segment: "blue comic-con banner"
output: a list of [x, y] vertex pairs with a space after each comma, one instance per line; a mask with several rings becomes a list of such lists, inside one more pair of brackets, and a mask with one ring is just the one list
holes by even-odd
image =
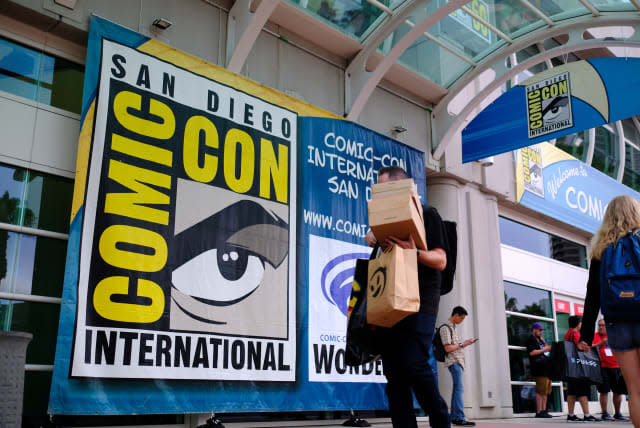
[[[344, 324], [342, 311], [321, 321], [313, 317], [308, 298], [310, 274], [338, 283], [329, 254], [364, 254], [368, 248], [362, 246], [367, 221], [365, 202], [376, 174], [371, 170], [387, 164], [405, 165], [424, 185], [424, 155], [347, 122], [337, 121], [334, 138], [315, 140], [306, 124], [301, 131], [300, 118], [337, 119], [334, 115], [95, 16], [90, 22], [77, 166], [62, 302], [49, 406], [50, 414], [139, 414], [363, 409], [384, 407], [379, 364], [361, 368], [359, 373], [346, 372], [339, 358], [340, 330], [319, 332], [317, 322]], [[300, 235], [301, 193], [306, 197], [303, 208], [324, 220], [313, 231], [323, 241], [309, 246], [308, 234]], [[308, 345], [311, 337], [320, 347], [310, 376]], [[342, 309], [341, 298], [329, 286], [325, 294]], [[322, 185], [307, 188], [305, 178], [321, 177]], [[335, 377], [318, 378], [316, 369]], [[317, 263], [309, 263], [311, 249]], [[310, 147], [318, 147], [311, 157]]]
[[421, 199], [426, 200], [425, 162], [423, 153], [355, 124], [340, 120], [317, 118], [301, 118], [299, 122], [301, 148], [298, 162], [299, 174], [299, 205], [298, 278], [299, 290], [307, 288], [307, 297], [303, 305], [308, 306], [308, 338], [305, 345], [307, 354], [301, 353], [301, 363], [308, 366], [307, 381], [319, 385], [332, 385], [336, 398], [347, 404], [357, 403], [357, 408], [386, 408], [381, 361], [369, 363], [359, 368], [344, 366], [344, 346], [346, 337], [347, 305], [357, 258], [369, 258], [372, 249], [367, 247], [364, 238], [368, 230], [367, 201], [371, 200], [371, 184], [377, 182], [377, 170], [384, 166], [401, 166], [415, 179]]
[[640, 200], [640, 194], [599, 171], [587, 165], [548, 143], [541, 143], [515, 151], [516, 165], [516, 178], [517, 202], [536, 211], [591, 233], [595, 233], [600, 226], [607, 205], [615, 196], [626, 194]]
[[462, 132], [462, 160], [466, 162], [536, 144], [631, 117], [640, 114], [640, 60], [636, 58], [612, 58], [597, 58], [570, 63], [544, 71], [508, 90], [476, 116]]

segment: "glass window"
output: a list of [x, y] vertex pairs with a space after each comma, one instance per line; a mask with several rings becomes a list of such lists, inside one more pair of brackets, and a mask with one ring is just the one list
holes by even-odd
[[80, 113], [84, 72], [83, 67], [61, 58], [54, 57], [33, 49], [10, 41], [0, 37], [0, 90], [76, 113]]
[[589, 131], [584, 131], [582, 132], [568, 135], [557, 139], [555, 146], [576, 158], [583, 161], [586, 160], [587, 149], [589, 141], [588, 134]]
[[25, 226], [31, 227], [63, 233], [68, 233], [70, 221], [70, 214], [72, 202], [73, 190], [73, 181], [69, 179], [33, 171], [29, 171], [29, 178], [27, 186], [25, 202], [25, 212], [30, 214], [28, 219], [31, 224], [26, 224], [27, 220], [27, 216], [25, 216]]
[[58, 239], [35, 236], [5, 231], [0, 229], [0, 291], [11, 293], [57, 297], [61, 296], [63, 284], [67, 241]]
[[72, 112], [80, 113], [81, 109], [82, 96], [84, 73], [83, 67], [61, 58], [58, 58], [43, 54], [42, 67], [38, 90], [38, 97], [37, 101]]
[[73, 180], [11, 166], [0, 164], [0, 222], [63, 233], [68, 233], [73, 193]]
[[554, 21], [571, 18], [589, 13], [589, 11], [577, 0], [545, 0], [541, 1], [536, 1], [532, 3], [548, 16], [552, 18]]
[[518, 0], [495, 0], [492, 7], [495, 12], [495, 26], [501, 31], [512, 37], [523, 33], [523, 31], [530, 31], [545, 24], [544, 22]]
[[554, 327], [553, 322], [547, 321], [540, 321], [528, 318], [511, 315], [507, 315], [507, 322], [508, 344], [512, 346], [525, 346], [529, 337], [532, 334], [531, 327], [534, 322], [539, 322], [544, 328], [543, 336], [547, 342], [554, 342]]
[[8, 223], [18, 225], [22, 224], [22, 206], [21, 202], [23, 197], [25, 184], [26, 170], [21, 168], [0, 164], [0, 222]]
[[[535, 385], [512, 385], [513, 409], [514, 413], [535, 413], [537, 409], [535, 395]], [[547, 411], [552, 412], [561, 412], [562, 408], [560, 390], [560, 386], [556, 387], [554, 386], [547, 402]]]
[[613, 178], [616, 178], [617, 170], [617, 166], [619, 162], [618, 151], [618, 143], [619, 139], [616, 133], [604, 127], [599, 127], [595, 129], [595, 137], [594, 154], [591, 166], [597, 169]]
[[[537, 55], [540, 54], [540, 50], [537, 45], [531, 45], [527, 47], [516, 52], [516, 56], [517, 64], [520, 64]], [[533, 75], [543, 72], [547, 69], [546, 62], [542, 62], [535, 65], [527, 70]]]
[[530, 361], [526, 351], [524, 350], [517, 350], [509, 349], [509, 355], [510, 367], [511, 381], [527, 381], [531, 380], [530, 369]]
[[41, 56], [39, 52], [4, 39], [0, 38], [0, 90], [33, 100], [36, 100], [38, 77], [40, 68]]
[[499, 217], [499, 223], [501, 243], [508, 245], [546, 257], [551, 257], [549, 238], [547, 233], [541, 231], [503, 217]]
[[18, 242], [20, 234], [0, 229], [0, 292], [13, 292], [15, 262], [18, 246]]
[[52, 372], [27, 371], [25, 374], [24, 391], [23, 406], [23, 416], [22, 418], [24, 427], [32, 427], [49, 426], [47, 413], [47, 409], [51, 384]]
[[0, 328], [3, 330], [28, 332], [33, 334], [33, 338], [27, 349], [26, 364], [53, 364], [56, 342], [60, 305], [56, 304], [3, 300], [0, 300]]
[[564, 339], [565, 334], [566, 334], [569, 329], [568, 320], [571, 315], [567, 313], [556, 313], [556, 318], [558, 334], [558, 338]]
[[[363, 39], [375, 22], [380, 21], [381, 15], [387, 16], [382, 11], [368, 2], [363, 0], [291, 0], [294, 4], [310, 13], [321, 20], [326, 22], [358, 40]], [[391, 5], [388, 0], [380, 0], [380, 3], [387, 7], [392, 7], [397, 6], [398, 1]]]
[[508, 245], [546, 257], [586, 269], [587, 267], [586, 247], [557, 236], [550, 234], [499, 216], [500, 235], [501, 243]]
[[550, 292], [548, 291], [504, 281], [505, 295], [505, 305], [507, 311], [524, 313], [526, 314], [546, 317], [551, 318], [553, 317]]
[[627, 186], [637, 191], [640, 191], [640, 151], [637, 146], [633, 146], [627, 143], [625, 146], [625, 168], [622, 182]]
[[603, 11], [637, 11], [636, 7], [628, 0], [589, 0], [598, 10]]

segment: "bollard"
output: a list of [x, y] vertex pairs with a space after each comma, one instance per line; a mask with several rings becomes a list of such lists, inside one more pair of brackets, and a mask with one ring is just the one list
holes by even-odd
[[31, 333], [18, 332], [0, 331], [0, 398], [0, 428], [9, 427], [20, 427], [22, 418], [25, 364], [27, 347], [33, 336]]

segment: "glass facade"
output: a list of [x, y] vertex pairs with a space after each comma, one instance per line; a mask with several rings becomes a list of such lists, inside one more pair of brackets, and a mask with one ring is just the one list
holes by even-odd
[[559, 261], [587, 269], [587, 260], [586, 247], [557, 236], [536, 229], [503, 217], [499, 217], [500, 235], [501, 243]]
[[[527, 2], [516, 0], [473, 0], [443, 18], [428, 29], [426, 34], [418, 37], [400, 57], [398, 63], [443, 87], [448, 88], [476, 63], [506, 44], [514, 39], [548, 25], [538, 14], [543, 13], [550, 21], [560, 21], [592, 13], [578, 0], [534, 0]], [[320, 21], [363, 43], [376, 27], [383, 25], [389, 21], [389, 15], [407, 0], [287, 0]], [[415, 26], [447, 4], [449, 0], [433, 0], [424, 7], [415, 10], [406, 22], [400, 24], [378, 49], [384, 56]], [[601, 11], [618, 11], [635, 10], [632, 3], [612, 0], [598, 0], [592, 4]], [[564, 62], [577, 58], [572, 54], [567, 54]], [[518, 56], [536, 54], [532, 52], [525, 53], [518, 52]], [[538, 51], [537, 47], [533, 46], [523, 50]], [[544, 41], [545, 49], [549, 48], [550, 41]], [[545, 69], [546, 65], [540, 64], [534, 68]], [[553, 58], [554, 65], [559, 65], [559, 60]]]
[[[27, 349], [26, 363], [38, 370], [26, 370], [23, 418], [23, 426], [41, 426], [47, 419], [46, 413], [51, 376], [51, 366], [54, 360], [60, 304], [55, 301], [61, 297], [64, 277], [65, 262], [73, 186], [72, 180], [14, 166], [0, 164], [0, 292], [4, 294], [0, 302], [0, 330], [29, 332], [34, 336]], [[15, 226], [26, 227], [21, 232], [15, 231]]]
[[[514, 413], [536, 413], [535, 385], [512, 385], [512, 391], [513, 409]], [[548, 398], [547, 407], [547, 412], [562, 412], [562, 403], [560, 391], [561, 387], [559, 386], [552, 386], [552, 392]]]
[[557, 139], [555, 146], [560, 149], [568, 153], [574, 157], [584, 162], [587, 156], [589, 141], [589, 130], [572, 134]]
[[59, 57], [52, 56], [34, 49], [0, 37], [0, 90], [25, 98], [79, 114], [81, 109], [82, 88], [84, 76], [84, 67]]
[[[381, 23], [387, 15], [379, 8], [364, 0], [290, 0], [293, 4], [309, 13], [317, 19], [322, 21], [334, 27], [357, 40], [362, 40], [376, 24]], [[388, 0], [380, 0], [379, 2], [383, 7], [392, 8], [402, 2], [396, 2]]]
[[612, 128], [606, 127], [599, 127], [595, 129], [596, 133], [595, 138], [594, 154], [591, 166], [615, 179], [617, 175], [617, 170], [619, 163], [619, 137]]
[[[504, 281], [506, 317], [509, 352], [510, 372], [514, 413], [536, 413], [535, 386], [531, 373], [529, 357], [526, 351], [526, 343], [531, 334], [531, 326], [535, 321], [543, 325], [543, 336], [548, 343], [558, 340], [555, 335], [555, 324], [550, 291], [535, 288], [507, 281]], [[552, 396], [550, 396], [547, 410], [551, 412], [562, 411], [560, 384], [553, 386]]]
[[[619, 176], [621, 167], [623, 169], [621, 182], [636, 191], [640, 191], [640, 132], [638, 128], [640, 122], [633, 119], [627, 119], [620, 122], [622, 133], [617, 123], [605, 125], [594, 129], [594, 137], [592, 142], [589, 130], [566, 136], [556, 140], [555, 146], [585, 163], [589, 163], [588, 154], [592, 145], [593, 154], [590, 163], [592, 167], [617, 180]], [[622, 144], [624, 144], [624, 164], [621, 159]], [[619, 6], [611, 2], [609, 6], [613, 8]]]

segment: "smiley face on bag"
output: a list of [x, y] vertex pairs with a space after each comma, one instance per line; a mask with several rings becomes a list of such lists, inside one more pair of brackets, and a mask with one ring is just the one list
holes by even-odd
[[369, 280], [370, 297], [375, 298], [383, 294], [386, 286], [387, 276], [387, 271], [386, 267], [382, 266], [376, 269]]

